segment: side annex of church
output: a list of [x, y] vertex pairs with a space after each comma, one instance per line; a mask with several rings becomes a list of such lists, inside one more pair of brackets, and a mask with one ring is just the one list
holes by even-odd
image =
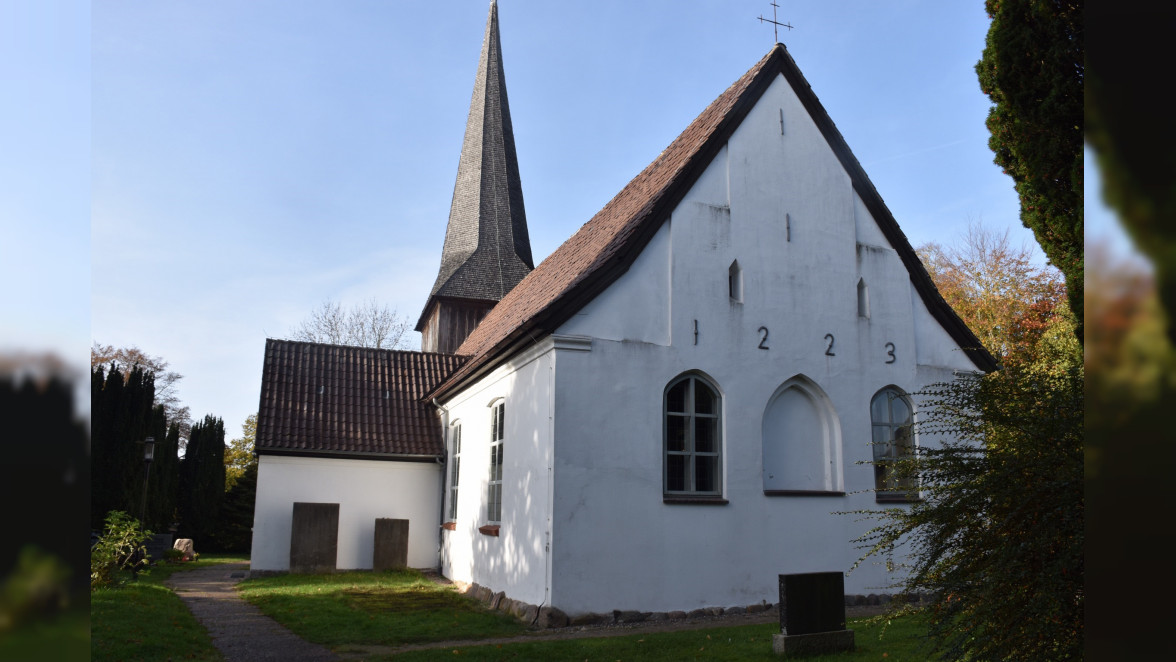
[[[892, 477], [884, 463], [925, 442], [911, 431], [917, 405], [910, 395], [930, 384], [997, 368], [993, 359], [940, 296], [901, 230], [783, 45], [779, 43], [700, 114], [656, 159], [539, 266], [532, 263], [501, 57], [496, 3], [491, 4], [438, 276], [417, 326], [424, 352], [382, 350], [267, 339], [256, 445], [259, 469], [251, 569], [261, 572], [290, 570], [294, 503], [337, 504], [336, 568], [372, 568], [376, 518], [408, 520], [407, 563], [534, 605], [555, 607], [571, 615], [615, 610], [669, 611], [775, 602], [777, 574], [849, 570], [861, 553], [852, 542], [868, 525], [839, 512], [910, 503], [919, 490]], [[878, 593], [894, 581], [880, 565], [862, 565], [844, 579], [847, 593]]]

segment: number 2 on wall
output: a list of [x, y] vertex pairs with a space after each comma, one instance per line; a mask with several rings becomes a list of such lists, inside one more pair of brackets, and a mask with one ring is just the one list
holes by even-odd
[[771, 349], [766, 345], [769, 335], [769, 331], [767, 327], [763, 326], [758, 328], [758, 332], [762, 334], [761, 340], [757, 347], [760, 349], [766, 350]]
[[834, 345], [834, 338], [833, 334], [827, 334], [823, 337], [828, 341], [827, 347], [824, 353], [827, 356], [835, 356], [835, 354], [832, 350]]

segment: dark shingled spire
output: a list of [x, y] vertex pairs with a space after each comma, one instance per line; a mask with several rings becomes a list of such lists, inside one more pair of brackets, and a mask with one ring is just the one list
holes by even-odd
[[496, 2], [491, 2], [458, 170], [439, 273], [416, 329], [422, 329], [434, 303], [443, 298], [497, 302], [531, 271], [533, 267], [502, 62]]

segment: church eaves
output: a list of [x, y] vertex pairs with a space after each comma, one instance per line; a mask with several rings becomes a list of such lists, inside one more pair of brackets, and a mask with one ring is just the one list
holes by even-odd
[[783, 44], [776, 44], [762, 59], [710, 104], [661, 154], [491, 310], [456, 352], [472, 358], [429, 394], [430, 398], [446, 395], [546, 333], [550, 333], [626, 272], [663, 222], [710, 163], [777, 75], [783, 75], [803, 104], [850, 177], [857, 192], [906, 267], [913, 285], [932, 315], [982, 371], [998, 369], [995, 360], [942, 297], [900, 227]]
[[438, 298], [498, 302], [534, 268], [530, 247], [521, 185], [508, 103], [499, 34], [497, 4], [491, 2], [458, 169], [439, 272], [417, 327], [418, 332], [423, 328], [428, 312]]

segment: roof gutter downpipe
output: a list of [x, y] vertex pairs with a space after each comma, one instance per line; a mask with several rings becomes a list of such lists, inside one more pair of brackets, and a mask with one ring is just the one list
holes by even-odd
[[442, 454], [435, 457], [436, 463], [442, 467], [441, 493], [439, 501], [439, 513], [437, 533], [438, 553], [438, 570], [440, 574], [444, 575], [445, 563], [444, 530], [441, 525], [445, 522], [445, 505], [446, 483], [448, 479], [448, 473], [445, 468], [448, 452], [448, 411], [434, 396], [430, 401], [438, 409], [441, 418]]

